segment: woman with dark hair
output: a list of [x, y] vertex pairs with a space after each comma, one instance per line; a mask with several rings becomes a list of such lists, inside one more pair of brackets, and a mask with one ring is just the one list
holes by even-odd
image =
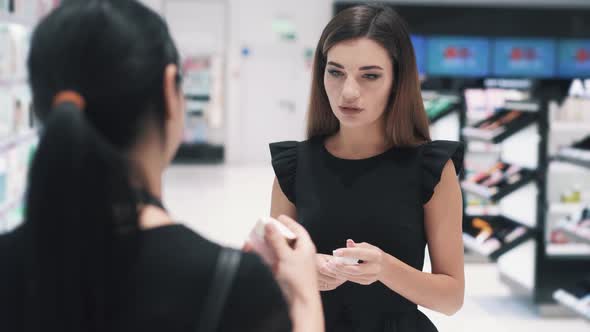
[[266, 228], [266, 239], [277, 258], [273, 274], [257, 255], [224, 248], [211, 242], [172, 220], [161, 202], [162, 174], [180, 145], [184, 124], [184, 102], [178, 65], [179, 57], [164, 20], [136, 0], [81, 0], [66, 2], [43, 20], [34, 31], [28, 65], [35, 110], [43, 125], [39, 147], [31, 167], [24, 224], [12, 233], [0, 237], [0, 330], [5, 331], [188, 331], [292, 331], [323, 331], [321, 302], [316, 280], [315, 247], [302, 227], [285, 217], [278, 218], [297, 235], [297, 243], [291, 248], [273, 225]]
[[[318, 249], [317, 260], [327, 331], [412, 331], [421, 332], [436, 331], [434, 325], [417, 309], [418, 305], [450, 315], [458, 311], [463, 304], [464, 288], [462, 229], [462, 200], [457, 175], [462, 167], [463, 147], [460, 143], [448, 141], [430, 141], [428, 120], [423, 107], [415, 56], [406, 24], [393, 9], [380, 6], [364, 5], [347, 9], [336, 15], [324, 30], [316, 50], [308, 118], [308, 140], [301, 142], [281, 142], [271, 144], [272, 162], [276, 177], [272, 193], [271, 215], [285, 214], [295, 218], [307, 229]], [[432, 261], [432, 273], [422, 272], [426, 244]], [[359, 265], [339, 257], [358, 259]]]

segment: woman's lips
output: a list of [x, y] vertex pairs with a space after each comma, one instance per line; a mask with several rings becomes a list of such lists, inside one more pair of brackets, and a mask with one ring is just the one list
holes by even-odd
[[344, 114], [348, 115], [352, 115], [357, 114], [363, 111], [363, 108], [344, 106], [339, 106], [340, 111]]

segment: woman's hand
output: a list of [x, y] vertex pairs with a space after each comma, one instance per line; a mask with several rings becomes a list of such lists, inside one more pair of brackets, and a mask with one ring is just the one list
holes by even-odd
[[316, 260], [318, 272], [318, 282], [320, 291], [330, 291], [335, 289], [347, 281], [346, 279], [335, 274], [330, 271], [327, 266], [332, 258], [333, 257], [328, 255], [322, 254], [316, 254]]
[[385, 255], [381, 249], [367, 243], [356, 243], [351, 240], [347, 240], [347, 248], [338, 249], [333, 254], [338, 257], [349, 257], [361, 260], [359, 265], [348, 265], [332, 260], [326, 265], [326, 270], [337, 278], [342, 278], [363, 285], [369, 285], [379, 280], [382, 270], [382, 262]]
[[286, 216], [281, 216], [277, 219], [295, 234], [297, 239], [292, 248], [274, 225], [268, 224], [265, 230], [265, 240], [276, 255], [277, 259], [272, 268], [276, 278], [289, 304], [294, 332], [324, 332], [324, 322], [322, 305], [318, 287], [316, 260], [316, 248], [306, 230], [292, 219]]

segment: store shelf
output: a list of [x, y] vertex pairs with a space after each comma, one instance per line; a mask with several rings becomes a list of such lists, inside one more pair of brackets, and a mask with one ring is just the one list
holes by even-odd
[[210, 101], [210, 95], [204, 94], [185, 94], [185, 98], [187, 101], [191, 101], [206, 102]]
[[537, 122], [537, 116], [529, 115], [525, 115], [523, 119], [510, 124], [508, 127], [501, 127], [494, 130], [487, 130], [476, 128], [482, 123], [489, 120], [489, 118], [483, 120], [477, 123], [472, 127], [463, 128], [462, 132], [464, 137], [469, 140], [476, 141], [481, 141], [496, 144], [500, 143], [515, 134]]
[[569, 237], [573, 240], [586, 244], [590, 245], [590, 228], [586, 228], [574, 227], [574, 225], [566, 224], [568, 225], [559, 225], [559, 226], [555, 228], [563, 232]]
[[421, 93], [423, 100], [430, 100], [438, 98], [444, 98], [449, 100], [454, 103], [459, 103], [461, 99], [456, 93], [450, 90], [449, 91], [427, 90], [422, 90]]
[[471, 153], [498, 154], [502, 152], [502, 148], [501, 145], [498, 145], [490, 143], [474, 141], [469, 143], [467, 147], [467, 153]]
[[551, 257], [569, 260], [590, 259], [590, 245], [579, 243], [568, 243], [564, 244], [546, 244], [546, 254]]
[[566, 215], [570, 215], [574, 214], [578, 212], [583, 208], [584, 204], [580, 203], [551, 203], [549, 206], [549, 213], [554, 214]]
[[30, 130], [19, 135], [14, 136], [10, 136], [5, 138], [0, 138], [0, 154], [2, 154], [25, 142], [32, 140], [37, 136], [37, 130]]
[[18, 15], [6, 13], [0, 13], [0, 23], [16, 24], [21, 25], [26, 27], [30, 27], [34, 26], [37, 22], [37, 20], [33, 18], [25, 17]]
[[466, 207], [465, 210], [466, 215], [471, 216], [497, 216], [501, 215], [501, 210], [499, 206], [478, 206], [472, 205]]
[[536, 112], [540, 110], [540, 105], [538, 101], [532, 101], [528, 100], [530, 101], [506, 101], [501, 109], [502, 110], [518, 111], [527, 112]]
[[586, 122], [571, 122], [555, 121], [550, 123], [550, 130], [554, 132], [573, 132], [577, 131], [581, 132], [586, 133], [590, 132], [590, 123]]
[[224, 147], [222, 146], [205, 143], [183, 143], [179, 148], [178, 152], [174, 159], [174, 162], [179, 163], [219, 163], [223, 161], [224, 155]]
[[429, 119], [431, 125], [436, 123], [437, 122], [441, 119], [445, 117], [458, 111], [458, 110], [456, 107], [452, 107], [440, 113]]
[[[510, 242], [502, 244], [500, 241], [486, 240], [483, 244], [479, 241], [471, 234], [464, 232], [463, 234], [464, 246], [471, 251], [494, 261], [504, 254], [525, 242], [529, 239], [534, 236], [535, 231], [532, 229], [515, 221], [503, 216], [483, 216], [483, 218], [495, 224], [507, 224], [514, 228]], [[477, 217], [467, 217], [464, 223], [468, 222]], [[464, 225], [464, 230], [468, 227]]]
[[200, 117], [204, 116], [204, 112], [201, 110], [193, 110], [187, 109], [186, 114], [195, 117]]
[[6, 202], [0, 206], [0, 219], [3, 219], [9, 212], [15, 208], [20, 204], [21, 204], [24, 199], [24, 194], [20, 194], [22, 195], [17, 196], [17, 198]]
[[587, 176], [587, 169], [583, 167], [575, 165], [571, 163], [553, 157], [550, 161], [549, 172], [556, 175], [563, 174], [572, 174], [577, 173], [580, 175]]
[[531, 182], [535, 179], [536, 175], [536, 171], [526, 170], [522, 169], [520, 173], [521, 175], [520, 179], [517, 181], [504, 187], [498, 191], [488, 187], [484, 186], [468, 181], [464, 181], [460, 184], [465, 192], [466, 192], [491, 201], [498, 201]]
[[567, 291], [563, 289], [559, 289], [553, 294], [553, 298], [559, 303], [573, 312], [589, 321], [590, 323], [590, 304], [579, 299], [575, 296]]
[[590, 151], [584, 151], [579, 149], [565, 148], [560, 150], [555, 158], [560, 161], [565, 162], [581, 167], [585, 168], [590, 170]]

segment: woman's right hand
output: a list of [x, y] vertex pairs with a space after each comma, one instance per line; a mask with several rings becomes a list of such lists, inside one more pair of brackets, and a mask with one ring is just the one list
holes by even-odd
[[286, 216], [280, 216], [277, 220], [287, 227], [296, 235], [297, 239], [293, 247], [289, 246], [287, 242], [275, 226], [271, 224], [266, 225], [265, 232], [265, 240], [269, 247], [275, 254], [276, 260], [273, 264], [272, 269], [287, 298], [305, 298], [309, 295], [313, 295], [318, 292], [318, 282], [316, 278], [317, 273], [315, 261], [316, 249], [306, 230], [294, 220]]
[[316, 261], [318, 272], [318, 279], [319, 289], [322, 291], [330, 291], [335, 289], [343, 284], [348, 280], [340, 278], [328, 270], [325, 266], [329, 261], [333, 257], [328, 255], [322, 254], [316, 254]]
[[276, 278], [291, 308], [291, 317], [294, 327], [293, 331], [315, 332], [324, 330], [323, 310], [319, 293], [316, 263], [316, 248], [306, 230], [294, 220], [286, 216], [281, 216], [277, 219], [297, 236], [297, 240], [292, 248], [274, 225], [268, 224], [265, 230], [265, 239], [271, 249], [275, 252], [277, 259], [272, 268]]

